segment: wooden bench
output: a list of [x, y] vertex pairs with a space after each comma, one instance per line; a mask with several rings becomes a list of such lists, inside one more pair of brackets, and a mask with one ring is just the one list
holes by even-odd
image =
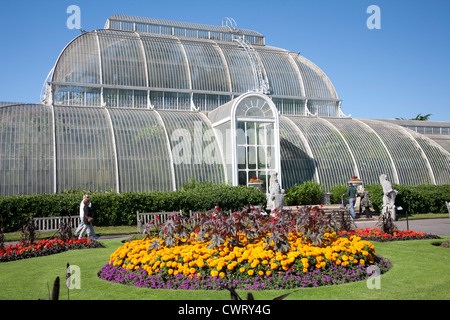
[[58, 230], [63, 223], [67, 223], [73, 228], [77, 228], [80, 223], [80, 221], [79, 216], [63, 216], [61, 217], [45, 217], [33, 218], [35, 226], [35, 231], [38, 232], [53, 232]]
[[[169, 218], [173, 214], [178, 212], [165, 212], [147, 213], [143, 213], [137, 212], [137, 232], [142, 234], [143, 228], [147, 223], [152, 222], [156, 219], [157, 215], [159, 220], [161, 224], [165, 223]], [[197, 216], [197, 215], [202, 212], [192, 212], [190, 209], [189, 213], [189, 217]], [[230, 216], [232, 214], [231, 210], [227, 212]], [[182, 214], [182, 210], [180, 210], [179, 213]]]
[[[165, 212], [147, 213], [143, 213], [137, 212], [137, 231], [138, 233], [142, 233], [143, 228], [147, 223], [155, 221], [157, 215], [159, 217], [158, 218], [161, 223], [165, 223], [169, 218], [171, 214], [175, 213], [177, 212]], [[179, 213], [182, 214], [182, 210], [180, 210]]]

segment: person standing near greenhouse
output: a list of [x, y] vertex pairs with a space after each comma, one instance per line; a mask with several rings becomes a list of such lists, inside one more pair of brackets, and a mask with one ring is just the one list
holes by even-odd
[[371, 217], [370, 207], [371, 205], [370, 197], [368, 191], [364, 188], [362, 188], [361, 201], [361, 207], [365, 208], [364, 209], [364, 212], [367, 218]]
[[83, 236], [83, 235], [87, 230], [87, 234], [88, 238], [98, 239], [98, 237], [95, 233], [93, 227], [92, 220], [93, 222], [93, 216], [91, 211], [91, 207], [92, 205], [89, 198], [89, 195], [85, 194], [81, 203], [80, 204], [80, 224], [75, 232], [75, 236], [78, 236], [80, 240]]
[[352, 218], [354, 218], [356, 217], [354, 209], [355, 201], [356, 203], [356, 198], [358, 195], [358, 193], [356, 187], [355, 188], [351, 182], [349, 185], [349, 186], [346, 191], [342, 196], [348, 195], [349, 197], [350, 215], [351, 213]]

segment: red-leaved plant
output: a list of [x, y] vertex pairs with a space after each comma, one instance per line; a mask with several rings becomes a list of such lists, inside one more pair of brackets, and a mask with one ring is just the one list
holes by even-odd
[[165, 223], [161, 223], [159, 219], [154, 219], [144, 227], [148, 237], [159, 237], [151, 244], [150, 248], [157, 249], [160, 245], [160, 240], [163, 240], [163, 244], [169, 247], [185, 244], [189, 237], [196, 237], [197, 241], [210, 242], [209, 249], [217, 248], [226, 242], [230, 246], [244, 246], [243, 240], [250, 242], [262, 240], [266, 242], [266, 248], [270, 248], [275, 251], [288, 252], [290, 248], [288, 238], [290, 233], [302, 233], [305, 240], [320, 246], [325, 233], [335, 231], [335, 226], [330, 219], [326, 217], [320, 207], [297, 207], [297, 210], [291, 211], [287, 210], [279, 211], [274, 210], [270, 215], [258, 208], [251, 207], [231, 213], [222, 211], [218, 206], [209, 211], [197, 213], [188, 218], [179, 213], [170, 214], [170, 218]]

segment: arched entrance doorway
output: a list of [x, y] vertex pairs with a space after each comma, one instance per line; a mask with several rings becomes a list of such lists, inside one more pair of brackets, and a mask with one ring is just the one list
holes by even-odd
[[269, 192], [270, 175], [274, 172], [278, 172], [278, 179], [281, 184], [279, 129], [279, 121], [277, 109], [269, 97], [263, 94], [253, 92], [244, 94], [213, 111], [208, 115], [217, 134], [222, 136], [222, 151], [226, 165], [227, 178], [232, 185], [249, 185], [258, 187], [265, 193]]

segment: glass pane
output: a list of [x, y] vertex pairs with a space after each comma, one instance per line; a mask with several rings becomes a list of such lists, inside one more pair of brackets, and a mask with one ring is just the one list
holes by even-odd
[[118, 105], [119, 107], [128, 108], [132, 108], [133, 106], [134, 94], [133, 90], [118, 90]]
[[238, 122], [237, 125], [237, 129], [236, 133], [237, 137], [237, 144], [240, 145], [245, 145], [246, 143], [246, 135], [245, 130], [246, 130], [245, 126], [245, 122]]
[[266, 171], [258, 171], [258, 178], [263, 181], [262, 182], [261, 190], [262, 192], [266, 192], [267, 189], [268, 191], [268, 185], [270, 181], [270, 174]]
[[256, 143], [256, 128], [255, 123], [251, 122], [247, 122], [246, 125], [247, 129], [246, 133], [247, 137], [247, 144], [250, 145], [255, 145]]
[[258, 159], [258, 167], [259, 169], [263, 169], [266, 168], [266, 163], [267, 159], [266, 154], [266, 147], [258, 147], [258, 155], [257, 153]]
[[256, 169], [256, 147], [248, 147], [248, 168], [251, 169]]
[[248, 174], [247, 178], [247, 182], [249, 182], [250, 179], [253, 179], [258, 178], [257, 173], [257, 171], [249, 171]]
[[266, 139], [265, 143], [268, 145], [273, 146], [275, 145], [275, 131], [274, 124], [272, 123], [270, 124], [266, 124]]
[[150, 96], [151, 104], [155, 107], [153, 108], [162, 109], [164, 108], [164, 97], [163, 92], [157, 92], [153, 91], [150, 94]]
[[276, 158], [275, 152], [275, 148], [272, 146], [268, 146], [266, 150], [266, 164], [268, 169], [275, 169], [275, 156]]
[[107, 107], [116, 107], [118, 106], [117, 95], [117, 90], [115, 89], [104, 89], [103, 93], [104, 97], [104, 102], [105, 102]]
[[246, 169], [246, 147], [238, 147], [237, 152], [238, 168], [241, 169]]
[[248, 180], [246, 171], [239, 171], [238, 176], [239, 181], [239, 185], [247, 185]]
[[259, 145], [265, 145], [266, 143], [266, 130], [267, 124], [262, 123], [258, 123], [257, 125], [256, 123], [257, 137], [258, 138], [257, 143]]

